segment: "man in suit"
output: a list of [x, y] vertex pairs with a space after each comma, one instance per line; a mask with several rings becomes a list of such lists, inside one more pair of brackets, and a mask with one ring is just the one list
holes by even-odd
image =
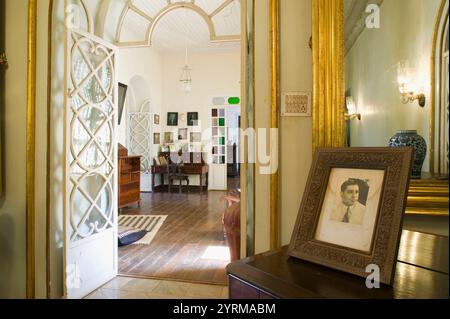
[[362, 225], [363, 223], [366, 206], [362, 205], [359, 201], [360, 190], [358, 181], [354, 179], [349, 179], [341, 185], [341, 201], [334, 209], [331, 215], [331, 220], [344, 223], [355, 225]]

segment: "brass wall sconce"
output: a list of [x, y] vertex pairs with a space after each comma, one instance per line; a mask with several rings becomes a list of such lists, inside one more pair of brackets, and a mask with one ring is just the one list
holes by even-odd
[[401, 102], [404, 104], [412, 103], [417, 100], [420, 107], [424, 107], [426, 103], [426, 99], [425, 94], [422, 93], [416, 94], [412, 84], [410, 80], [408, 61], [401, 61], [398, 65], [398, 76], [397, 80], [398, 80], [399, 89], [401, 96]]
[[5, 53], [1, 53], [0, 56], [0, 65], [7, 65], [8, 63], [8, 59], [7, 61], [6, 55]]
[[352, 96], [346, 98], [346, 104], [347, 112], [345, 115], [345, 120], [352, 120], [356, 119], [361, 120], [362, 117], [360, 113], [357, 112], [356, 104], [355, 103]]

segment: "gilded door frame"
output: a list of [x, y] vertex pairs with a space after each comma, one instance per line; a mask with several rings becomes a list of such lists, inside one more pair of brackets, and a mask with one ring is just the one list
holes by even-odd
[[345, 127], [344, 104], [345, 100], [344, 59], [344, 0], [312, 0], [312, 40], [313, 62], [313, 150], [322, 147], [345, 147]]
[[[436, 152], [435, 148], [436, 136], [436, 97], [440, 95], [436, 91], [438, 84], [436, 80], [436, 75], [441, 79], [442, 73], [442, 66], [440, 65], [436, 74], [436, 63], [437, 59], [441, 60], [442, 47], [444, 34], [439, 34], [442, 28], [448, 20], [448, 12], [444, 15], [444, 8], [445, 10], [447, 0], [441, 0], [441, 2], [437, 14], [434, 28], [430, 62], [430, 70], [431, 74], [430, 79], [431, 80], [430, 87], [430, 128], [429, 132], [430, 136], [429, 140], [430, 146], [430, 158], [429, 162], [430, 168], [430, 172], [435, 172], [435, 156]], [[436, 53], [439, 47], [439, 55]]]
[[35, 183], [35, 151], [36, 143], [35, 139], [36, 125], [36, 55], [37, 31], [36, 27], [37, 17], [37, 0], [28, 0], [28, 24], [27, 47], [27, 105], [26, 128], [26, 297], [29, 299], [35, 298], [35, 287], [36, 283], [35, 276]]
[[[280, 60], [280, 50], [279, 46], [280, 42], [279, 38], [279, 0], [270, 0], [270, 75], [271, 97], [271, 119], [270, 121], [272, 129], [279, 129], [280, 119], [280, 76], [279, 72]], [[280, 208], [279, 193], [280, 177], [278, 170], [270, 176], [270, 248], [275, 249], [279, 248], [280, 242]], [[280, 143], [278, 143], [275, 152], [276, 155], [279, 159], [280, 153]]]

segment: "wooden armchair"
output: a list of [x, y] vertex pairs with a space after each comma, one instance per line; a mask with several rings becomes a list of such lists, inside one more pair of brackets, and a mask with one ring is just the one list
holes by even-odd
[[189, 193], [189, 176], [181, 173], [181, 170], [182, 164], [169, 164], [168, 166], [167, 164], [168, 186], [168, 190], [169, 194], [171, 191], [171, 187], [175, 181], [179, 181], [179, 193], [181, 193], [182, 192], [183, 182], [187, 182], [186, 183], [187, 192]]

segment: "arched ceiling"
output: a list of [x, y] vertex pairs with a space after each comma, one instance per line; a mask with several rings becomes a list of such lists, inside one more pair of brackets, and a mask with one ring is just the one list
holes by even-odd
[[185, 43], [188, 43], [189, 52], [218, 52], [239, 50], [240, 44], [241, 15], [240, 0], [129, 0], [123, 11], [116, 37], [116, 44], [121, 47], [152, 46], [164, 53], [180, 53], [185, 51]]

